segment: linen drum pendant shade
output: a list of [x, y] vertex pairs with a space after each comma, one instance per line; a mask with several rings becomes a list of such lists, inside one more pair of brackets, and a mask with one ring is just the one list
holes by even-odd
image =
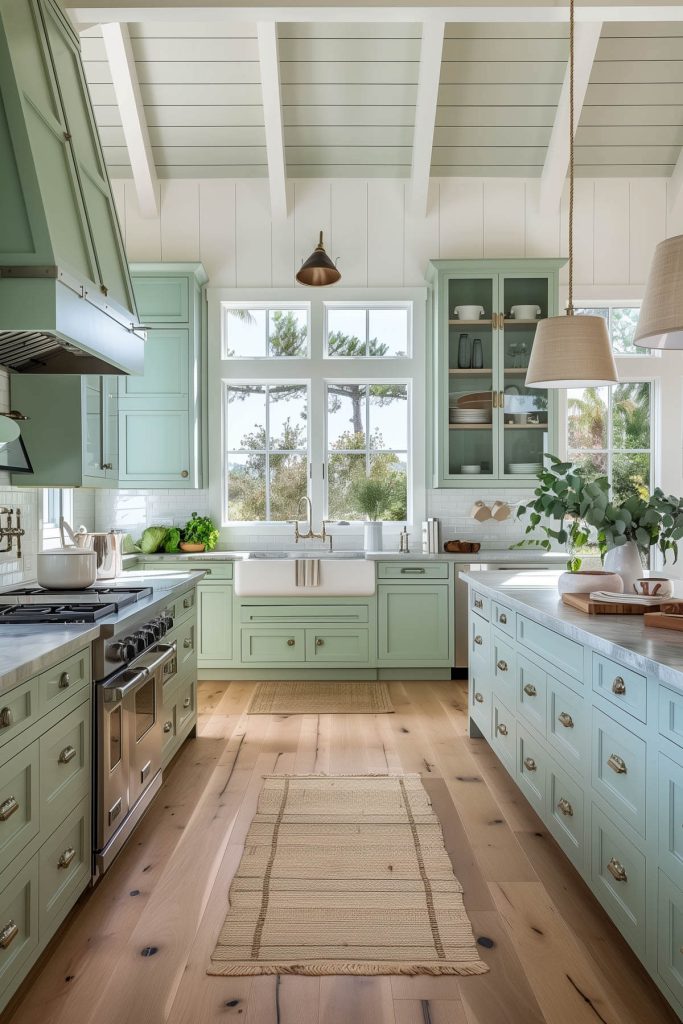
[[655, 349], [683, 349], [683, 234], [663, 240], [657, 245], [649, 273], [633, 343], [640, 347]]
[[296, 279], [299, 283], [310, 286], [325, 286], [333, 284], [340, 280], [341, 274], [324, 249], [323, 240], [323, 233], [321, 230], [318, 244], [313, 252], [303, 264], [296, 275]]
[[548, 318], [539, 322], [533, 344], [526, 379], [527, 386], [550, 388], [571, 388], [577, 386], [598, 386], [618, 382], [618, 376], [606, 322], [603, 317], [566, 315]]

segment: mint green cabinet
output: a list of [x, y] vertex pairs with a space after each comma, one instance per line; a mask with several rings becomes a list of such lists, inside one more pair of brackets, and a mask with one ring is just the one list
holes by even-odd
[[453, 659], [452, 600], [452, 588], [449, 584], [413, 583], [378, 584], [378, 665], [433, 667], [450, 665]]
[[197, 589], [198, 619], [198, 639], [197, 664], [200, 669], [217, 668], [223, 667], [233, 659], [233, 589], [231, 583], [200, 583]]
[[22, 425], [22, 433], [33, 467], [33, 473], [13, 476], [13, 482], [23, 486], [78, 487], [117, 487], [119, 465], [118, 448], [118, 382], [115, 376], [31, 374], [15, 374], [10, 379], [11, 404], [30, 418]]
[[[563, 259], [523, 260], [432, 260], [427, 275], [431, 290], [433, 396], [435, 409], [433, 478], [436, 487], [471, 487], [473, 476], [489, 485], [518, 486], [534, 482], [534, 465], [542, 463], [544, 453], [557, 449], [557, 406], [554, 391], [526, 388], [525, 377], [538, 319], [558, 313], [558, 276]], [[517, 317], [525, 305], [535, 317]]]
[[143, 375], [123, 377], [119, 382], [119, 413], [120, 487], [196, 488], [201, 485], [202, 472], [200, 447], [201, 435], [202, 287], [208, 278], [199, 264], [138, 264], [133, 267], [133, 281], [141, 317], [148, 329], [145, 347], [145, 367]]

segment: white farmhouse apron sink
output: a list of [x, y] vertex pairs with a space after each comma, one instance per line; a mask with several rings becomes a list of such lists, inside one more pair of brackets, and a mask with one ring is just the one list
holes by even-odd
[[296, 559], [291, 557], [249, 559], [235, 562], [234, 592], [236, 597], [265, 597], [298, 596], [302, 597], [355, 596], [372, 596], [375, 592], [375, 566], [373, 562], [360, 558], [320, 558], [320, 581], [318, 586], [296, 586]]

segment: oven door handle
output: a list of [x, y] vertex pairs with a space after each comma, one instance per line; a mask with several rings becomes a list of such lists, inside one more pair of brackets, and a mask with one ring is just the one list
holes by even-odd
[[176, 640], [169, 644], [163, 643], [159, 643], [147, 653], [156, 655], [154, 660], [144, 665], [145, 669], [152, 674], [172, 659], [176, 654]]
[[128, 680], [122, 686], [116, 683], [106, 684], [103, 687], [103, 695], [105, 703], [118, 703], [122, 701], [126, 695], [138, 687], [150, 674], [148, 668], [144, 667], [139, 670]]

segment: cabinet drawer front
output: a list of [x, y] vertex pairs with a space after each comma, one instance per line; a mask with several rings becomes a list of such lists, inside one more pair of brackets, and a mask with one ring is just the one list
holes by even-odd
[[190, 679], [180, 687], [176, 700], [176, 731], [179, 736], [190, 720], [194, 719], [196, 708], [195, 679]]
[[591, 827], [591, 876], [594, 889], [602, 904], [634, 949], [643, 954], [645, 945], [646, 880], [645, 855], [633, 845], [597, 806], [593, 803]]
[[174, 600], [171, 604], [167, 605], [168, 610], [174, 621], [173, 632], [179, 628], [186, 622], [195, 618], [198, 601], [197, 589], [195, 589], [190, 592]]
[[517, 682], [517, 711], [544, 736], [546, 729], [546, 703], [547, 681], [545, 672], [534, 663], [525, 657], [518, 655], [516, 676]]
[[350, 605], [324, 604], [317, 602], [312, 604], [256, 605], [242, 605], [240, 609], [240, 621], [245, 624], [257, 625], [271, 623], [284, 626], [289, 623], [300, 625], [323, 623], [335, 624], [367, 623], [369, 619], [369, 609], [367, 605]]
[[546, 822], [556, 840], [578, 869], [582, 869], [585, 859], [584, 810], [584, 795], [580, 786], [562, 769], [552, 760], [548, 768], [547, 809]]
[[506, 607], [501, 605], [496, 602], [492, 602], [491, 607], [491, 617], [492, 621], [498, 628], [513, 638], [515, 635], [515, 613], [511, 611]]
[[552, 662], [581, 681], [583, 673], [583, 646], [524, 616], [517, 614], [517, 638], [520, 643], [543, 654], [544, 659]]
[[360, 628], [347, 630], [339, 629], [322, 629], [316, 630], [306, 630], [306, 657], [307, 661], [330, 662], [369, 662], [369, 630]]
[[16, 856], [39, 831], [39, 740], [38, 739], [0, 767], [0, 871], [4, 870]]
[[163, 275], [157, 276], [145, 276], [133, 277], [134, 291], [139, 314], [142, 323], [187, 323], [189, 319], [189, 280], [184, 277], [175, 278]]
[[172, 746], [177, 736], [177, 695], [175, 689], [173, 694], [167, 701], [165, 698], [162, 710], [162, 755], [166, 755], [168, 748]]
[[658, 973], [679, 1001], [683, 1004], [683, 892], [660, 870], [658, 890], [658, 938], [657, 961]]
[[10, 880], [0, 894], [0, 933], [4, 934], [9, 940], [5, 948], [0, 947], [0, 993], [10, 986], [13, 978], [22, 968], [37, 949], [39, 930], [39, 867], [37, 854]]
[[414, 561], [406, 562], [390, 562], [380, 561], [378, 565], [377, 575], [379, 579], [405, 579], [411, 581], [422, 579], [449, 579], [449, 564], [445, 562], [433, 562], [429, 561], [421, 562]]
[[543, 817], [545, 811], [547, 787], [547, 766], [548, 758], [541, 744], [522, 728], [518, 726], [517, 740], [518, 738], [517, 780], [523, 792], [538, 814]]
[[474, 659], [478, 659], [484, 664], [488, 665], [489, 663], [491, 649], [490, 626], [488, 622], [475, 613], [470, 613], [469, 630], [469, 651], [470, 665]]
[[19, 734], [26, 728], [34, 723], [39, 716], [39, 677], [35, 677], [0, 695], [0, 748], [10, 739]]
[[39, 697], [41, 704], [41, 714], [46, 713], [76, 692], [90, 686], [91, 680], [90, 649], [86, 649], [41, 674], [39, 678]]
[[90, 749], [90, 701], [82, 705], [40, 738], [41, 826], [48, 833], [54, 829], [83, 797], [90, 793], [91, 786]]
[[475, 588], [471, 588], [470, 597], [470, 605], [471, 609], [486, 620], [490, 620], [490, 599], [485, 595], [479, 592]]
[[305, 662], [305, 631], [301, 629], [277, 629], [259, 630], [242, 628], [241, 633], [241, 657], [243, 662], [260, 662], [264, 663], [279, 662]]
[[177, 675], [179, 676], [188, 671], [193, 664], [196, 658], [196, 624], [194, 619], [189, 619], [178, 628], [176, 640], [177, 648]]
[[42, 942], [54, 932], [83, 889], [87, 886], [91, 869], [90, 798], [86, 797], [74, 809], [43, 845], [39, 854], [40, 880], [40, 934]]
[[515, 774], [516, 750], [516, 721], [514, 716], [506, 706], [494, 695], [492, 702], [492, 719], [491, 744], [494, 751], [511, 774]]
[[578, 770], [583, 771], [584, 760], [586, 752], [589, 733], [589, 712], [580, 696], [550, 675], [547, 675], [547, 716], [546, 735], [548, 742], [555, 751]]
[[660, 753], [658, 786], [659, 800], [659, 846], [660, 862], [663, 870], [683, 888], [683, 767], [664, 755]]
[[683, 693], [672, 690], [661, 684], [658, 689], [658, 704], [659, 732], [678, 746], [683, 747]]
[[621, 665], [594, 652], [592, 666], [592, 682], [594, 691], [643, 722], [646, 722], [647, 681], [645, 676], [630, 670]]
[[492, 640], [492, 663], [493, 685], [495, 692], [508, 700], [512, 707], [515, 703], [515, 687], [517, 654], [515, 649], [508, 639], [495, 631], [493, 631]]
[[[203, 562], [195, 558], [175, 561], [159, 558], [155, 560], [149, 559], [135, 565], [132, 571], [141, 570], [146, 571], [169, 571], [186, 572], [196, 570], [203, 570], [207, 575], [199, 581], [199, 587], [214, 580], [233, 579], [233, 563], [215, 560]], [[187, 594], [175, 601], [182, 607], [183, 601]]]
[[492, 692], [489, 671], [479, 662], [475, 661], [469, 665], [469, 702], [470, 714], [490, 744], [491, 740]]
[[607, 804], [639, 833], [645, 836], [646, 754], [646, 745], [644, 741], [594, 707], [592, 726], [592, 786], [600, 794]]

